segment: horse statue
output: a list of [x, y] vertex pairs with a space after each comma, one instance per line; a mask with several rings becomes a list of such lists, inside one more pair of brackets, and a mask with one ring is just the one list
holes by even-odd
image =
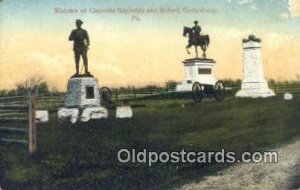
[[183, 35], [185, 38], [188, 33], [188, 35], [189, 40], [188, 41], [188, 45], [186, 47], [187, 53], [190, 54], [189, 49], [191, 46], [195, 46], [196, 58], [198, 58], [198, 53], [197, 46], [200, 46], [203, 52], [202, 56], [204, 57], [202, 58], [206, 58], [206, 50], [210, 42], [210, 40], [209, 35], [200, 35], [200, 37], [198, 37], [194, 34], [193, 29], [188, 27], [184, 27], [183, 31]]

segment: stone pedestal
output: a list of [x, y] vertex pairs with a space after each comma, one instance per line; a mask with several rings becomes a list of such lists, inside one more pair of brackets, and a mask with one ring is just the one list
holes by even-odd
[[274, 92], [268, 88], [268, 84], [265, 78], [264, 77], [262, 60], [261, 45], [261, 40], [253, 35], [250, 35], [248, 39], [244, 39], [243, 41], [244, 57], [244, 69], [243, 73], [244, 77], [242, 83], [241, 90], [238, 91], [235, 96], [238, 97], [249, 97], [253, 98], [260, 97], [266, 97], [275, 96]]
[[75, 123], [79, 120], [82, 122], [86, 122], [92, 119], [100, 119], [108, 117], [108, 110], [104, 107], [100, 106], [100, 100], [99, 87], [97, 79], [91, 76], [79, 76], [77, 77], [73, 77], [69, 79], [65, 101], [65, 107], [59, 109], [58, 114], [58, 119], [61, 121], [70, 121], [71, 123]]
[[87, 107], [93, 107], [100, 106], [100, 98], [98, 80], [93, 77], [73, 77], [75, 78], [70, 78], [68, 82], [67, 92], [65, 100], [65, 107], [70, 108], [74, 107], [78, 108]]
[[194, 82], [198, 82], [201, 84], [215, 85], [215, 84], [217, 80], [215, 76], [214, 66], [216, 62], [212, 59], [206, 59], [197, 58], [193, 59], [188, 59], [184, 61], [183, 62], [185, 70], [185, 77], [184, 79], [181, 83], [176, 86], [176, 91], [192, 91], [192, 87], [194, 83]]

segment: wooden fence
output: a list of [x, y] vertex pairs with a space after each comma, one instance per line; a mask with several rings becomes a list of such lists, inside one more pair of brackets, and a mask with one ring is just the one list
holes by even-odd
[[[36, 95], [32, 94], [33, 95], [25, 96], [1, 97], [0, 100], [0, 142], [5, 144], [10, 143], [16, 143], [28, 145], [28, 150], [31, 155], [36, 151], [36, 124], [35, 120], [36, 106], [37, 100]], [[3, 137], [4, 135], [13, 136], [12, 138]], [[22, 138], [15, 133], [22, 134]]]
[[281, 84], [279, 85], [273, 85], [273, 89], [275, 92], [276, 93], [281, 94], [279, 93], [283, 93], [287, 92], [290, 93], [294, 94], [293, 93], [297, 94], [300, 93], [300, 84]]
[[115, 101], [127, 99], [134, 99], [146, 97], [162, 94], [168, 93], [173, 91], [165, 88], [156, 88], [142, 89], [136, 88], [133, 86], [131, 87], [117, 89], [113, 89], [111, 90], [112, 100]]

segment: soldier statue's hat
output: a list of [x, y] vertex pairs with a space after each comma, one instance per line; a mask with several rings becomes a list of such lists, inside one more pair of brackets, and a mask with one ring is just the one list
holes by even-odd
[[77, 18], [76, 23], [82, 24], [84, 22], [82, 20], [78, 19]]
[[198, 23], [197, 19], [195, 22], [194, 20], [194, 24], [198, 24]]

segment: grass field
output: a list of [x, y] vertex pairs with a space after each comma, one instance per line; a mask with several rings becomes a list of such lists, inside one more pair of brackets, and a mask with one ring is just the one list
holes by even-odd
[[[221, 103], [208, 98], [199, 104], [195, 104], [189, 99], [182, 99], [134, 100], [130, 104], [145, 104], [145, 107], [138, 107], [133, 109], [134, 117], [130, 119], [113, 119], [113, 111], [108, 119], [76, 124], [58, 123], [55, 112], [51, 113], [50, 123], [38, 124], [38, 151], [31, 159], [28, 155], [27, 150], [24, 146], [11, 144], [0, 145], [0, 183], [2, 188], [7, 189], [125, 189], [171, 189], [193, 181], [198, 181], [207, 175], [228, 168], [231, 164], [187, 164], [157, 163], [150, 167], [146, 164], [123, 164], [118, 162], [117, 157], [118, 150], [123, 148], [130, 149], [154, 151], [158, 152], [165, 151], [169, 152], [182, 150], [191, 151], [218, 151], [222, 149], [239, 152], [246, 151], [262, 151], [281, 146], [300, 136], [299, 120], [300, 116], [300, 99], [298, 95], [291, 101], [284, 101], [281, 95], [273, 98], [263, 99], [237, 99], [229, 97]], [[1, 125], [20, 126], [27, 123], [1, 123]]]

